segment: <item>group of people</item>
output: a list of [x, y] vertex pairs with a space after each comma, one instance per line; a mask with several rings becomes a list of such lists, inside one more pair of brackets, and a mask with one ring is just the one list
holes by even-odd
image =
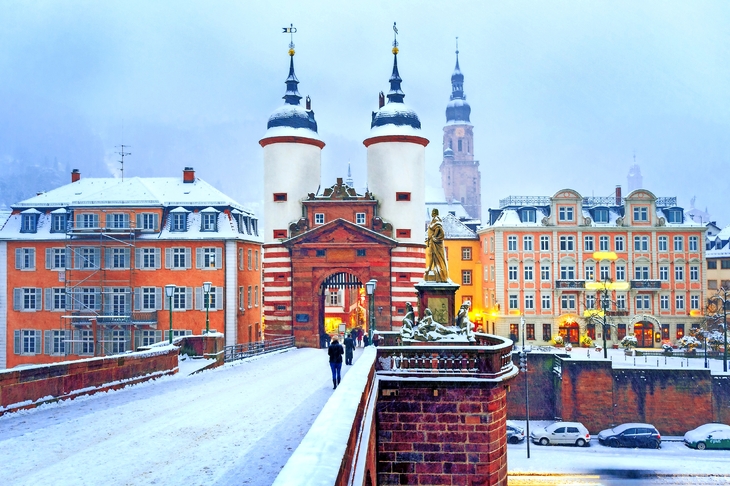
[[333, 386], [335, 390], [341, 381], [341, 370], [344, 354], [344, 360], [346, 365], [352, 365], [353, 356], [355, 348], [361, 346], [367, 346], [370, 344], [368, 336], [361, 329], [357, 329], [350, 332], [344, 339], [344, 346], [339, 343], [339, 337], [336, 335], [331, 338], [331, 342], [328, 347], [329, 362], [332, 374]]

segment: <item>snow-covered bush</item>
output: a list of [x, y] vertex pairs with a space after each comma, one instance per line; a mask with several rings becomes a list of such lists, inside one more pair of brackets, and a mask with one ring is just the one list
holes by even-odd
[[630, 350], [637, 346], [638, 342], [635, 336], [633, 335], [627, 335], [620, 341], [620, 345], [625, 349]]
[[679, 339], [677, 343], [680, 348], [685, 349], [690, 352], [695, 350], [700, 345], [700, 341], [692, 336], [686, 335]]
[[581, 346], [584, 347], [589, 347], [593, 346], [593, 341], [592, 339], [588, 334], [581, 336], [580, 341]]
[[564, 345], [564, 341], [563, 337], [559, 335], [555, 335], [554, 337], [553, 335], [552, 341], [553, 345], [559, 346], [563, 346]]
[[673, 352], [673, 347], [670, 343], [666, 342], [662, 344], [662, 349], [665, 354], [672, 354]]

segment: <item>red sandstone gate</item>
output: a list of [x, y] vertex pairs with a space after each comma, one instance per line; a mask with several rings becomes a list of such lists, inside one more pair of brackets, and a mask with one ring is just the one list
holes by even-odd
[[340, 271], [327, 276], [320, 285], [318, 295], [318, 332], [321, 340], [326, 334], [330, 335], [339, 334], [340, 325], [344, 324], [348, 332], [354, 328], [361, 328], [367, 332], [366, 322], [368, 322], [367, 305], [365, 301], [363, 284], [357, 276], [345, 271]]

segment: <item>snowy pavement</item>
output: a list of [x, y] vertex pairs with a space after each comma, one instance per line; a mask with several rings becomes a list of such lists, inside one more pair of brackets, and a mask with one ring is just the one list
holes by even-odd
[[[76, 485], [118, 484], [129, 485], [153, 484], [157, 485], [204, 484], [270, 485], [333, 392], [326, 350], [297, 349], [229, 364], [213, 370], [190, 375], [203, 362], [187, 360], [181, 363], [180, 373], [126, 388], [10, 414], [0, 417], [0, 475], [2, 486], [31, 484]], [[355, 360], [363, 353], [361, 348], [355, 352]], [[343, 365], [344, 374], [350, 367]]]

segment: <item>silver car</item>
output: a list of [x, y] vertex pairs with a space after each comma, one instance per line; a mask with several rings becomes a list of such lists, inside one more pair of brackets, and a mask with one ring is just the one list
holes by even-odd
[[543, 428], [539, 428], [531, 431], [530, 438], [533, 443], [543, 445], [561, 444], [566, 445], [575, 445], [581, 447], [589, 445], [591, 438], [590, 434], [584, 425], [578, 422], [557, 422]]

